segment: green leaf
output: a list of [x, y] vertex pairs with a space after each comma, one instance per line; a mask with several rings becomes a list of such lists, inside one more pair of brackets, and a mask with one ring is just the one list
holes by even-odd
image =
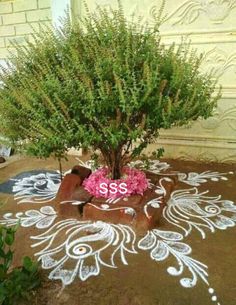
[[5, 239], [5, 243], [9, 246], [11, 246], [13, 244], [14, 240], [14, 232], [12, 231], [8, 231], [6, 234]]
[[33, 263], [30, 257], [26, 256], [23, 258], [23, 266], [26, 270], [30, 272], [32, 267]]
[[12, 262], [13, 258], [13, 253], [10, 249], [5, 255], [5, 257], [4, 262], [7, 269], [9, 268]]
[[6, 277], [6, 269], [4, 265], [2, 264], [0, 264], [0, 282], [4, 280]]
[[0, 259], [5, 257], [5, 253], [3, 249], [0, 248]]

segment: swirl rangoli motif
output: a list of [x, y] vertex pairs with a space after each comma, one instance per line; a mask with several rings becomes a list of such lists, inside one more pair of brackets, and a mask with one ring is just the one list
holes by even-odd
[[[64, 286], [71, 284], [76, 278], [84, 281], [93, 276], [97, 276], [103, 272], [103, 268], [117, 268], [117, 260], [127, 266], [132, 255], [137, 255], [142, 251], [146, 251], [155, 262], [160, 263], [171, 257], [175, 259], [175, 263], [167, 268], [168, 275], [179, 277], [180, 285], [185, 288], [194, 287], [199, 280], [205, 283], [212, 301], [220, 305], [214, 290], [210, 285], [208, 279], [208, 267], [203, 263], [192, 257], [192, 248], [186, 243], [185, 238], [195, 230], [202, 239], [206, 238], [206, 234], [234, 227], [236, 223], [236, 205], [232, 201], [223, 199], [219, 196], [209, 196], [207, 191], [199, 191], [197, 187], [209, 181], [214, 182], [226, 179], [235, 172], [222, 173], [209, 171], [200, 173], [193, 172], [187, 173], [176, 172], [181, 185], [186, 185], [185, 189], [177, 189], [172, 192], [166, 206], [163, 211], [163, 217], [171, 227], [170, 231], [158, 228], [148, 231], [142, 237], [137, 237], [134, 229], [128, 225], [107, 223], [102, 221], [84, 221], [73, 218], [58, 220], [58, 216], [51, 202], [55, 197], [60, 185], [60, 176], [58, 172], [51, 173], [47, 172], [35, 174], [28, 177], [13, 179], [12, 191], [17, 202], [22, 204], [28, 202], [32, 203], [36, 207], [37, 203], [46, 204], [45, 206], [14, 214], [9, 212], [3, 215], [0, 223], [9, 226], [14, 225], [20, 221], [22, 228], [34, 227], [40, 230], [39, 234], [31, 237], [35, 255], [41, 263], [43, 269], [47, 269], [49, 273], [49, 279], [60, 280]], [[157, 198], [152, 199], [143, 209], [148, 218], [148, 206], [159, 209], [159, 195], [166, 192], [160, 180], [160, 185], [156, 190]], [[150, 164], [150, 171], [156, 174], [165, 172], [171, 166], [153, 159]], [[144, 167], [143, 161], [135, 161], [130, 166]], [[115, 203], [108, 200], [104, 210], [108, 209]], [[183, 275], [187, 270], [188, 276]], [[90, 167], [91, 162], [85, 164]]]

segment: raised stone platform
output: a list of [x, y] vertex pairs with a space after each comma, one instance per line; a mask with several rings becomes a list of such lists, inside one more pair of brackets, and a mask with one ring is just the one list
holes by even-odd
[[103, 198], [96, 198], [86, 191], [82, 185], [83, 181], [91, 174], [91, 170], [81, 166], [75, 166], [70, 173], [65, 176], [62, 182], [56, 198], [56, 202], [60, 203], [59, 209], [62, 216], [72, 217], [79, 214], [86, 220], [99, 220], [107, 222], [131, 225], [138, 231], [146, 231], [158, 226], [160, 222], [163, 209], [165, 206], [168, 199], [176, 184], [176, 177], [172, 175], [163, 175], [155, 174], [145, 171], [146, 176], [149, 180], [150, 184], [148, 189], [144, 193], [143, 195], [134, 195], [127, 197], [112, 200]]

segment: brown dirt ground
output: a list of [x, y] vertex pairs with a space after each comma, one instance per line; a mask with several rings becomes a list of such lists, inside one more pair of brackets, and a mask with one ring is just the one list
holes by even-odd
[[[180, 277], [173, 277], [167, 274], [166, 269], [170, 266], [176, 266], [176, 262], [171, 259], [158, 263], [151, 260], [148, 253], [141, 251], [136, 255], [127, 255], [129, 266], [119, 264], [117, 269], [102, 268], [99, 276], [90, 278], [85, 282], [76, 279], [73, 284], [63, 289], [59, 281], [51, 281], [47, 279], [47, 271], [42, 271], [42, 285], [24, 305], [60, 305], [64, 304], [77, 305], [200, 305], [218, 304], [211, 301], [207, 286], [199, 280], [195, 288], [188, 289], [182, 288], [179, 283]], [[185, 241], [193, 248], [192, 257], [202, 262], [208, 266], [210, 284], [215, 290], [221, 305], [236, 305], [236, 227], [223, 231], [217, 230], [213, 235], [208, 231], [206, 239], [202, 240], [199, 234], [194, 231]], [[21, 158], [0, 169], [0, 183], [5, 181], [19, 173], [34, 169], [58, 169], [57, 161], [50, 159], [45, 161], [32, 158]], [[210, 190], [209, 195], [217, 195], [221, 194], [223, 199], [228, 199], [236, 202], [236, 174], [233, 174], [228, 181], [210, 182], [202, 185], [199, 190]], [[34, 228], [19, 228], [16, 238], [15, 247], [15, 266], [20, 264], [22, 256], [26, 255], [34, 257], [34, 249], [30, 248], [31, 242], [30, 237], [38, 231]], [[168, 160], [174, 170], [183, 172], [212, 170], [221, 172], [236, 171], [236, 165], [205, 164]], [[17, 205], [12, 195], [0, 193], [0, 201], [3, 205], [0, 211], [0, 217], [7, 211], [16, 212], [27, 210], [32, 208], [32, 203]], [[76, 162], [75, 158], [71, 157], [63, 165], [64, 170], [70, 169]], [[164, 222], [160, 225], [162, 229], [177, 229]], [[183, 184], [183, 189], [191, 187]], [[37, 204], [33, 208], [38, 208], [41, 204]]]

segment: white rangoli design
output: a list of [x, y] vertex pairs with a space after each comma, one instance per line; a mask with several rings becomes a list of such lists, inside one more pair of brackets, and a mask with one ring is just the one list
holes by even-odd
[[[100, 221], [95, 222], [85, 221], [84, 222], [73, 219], [69, 219], [57, 223], [48, 230], [40, 235], [31, 238], [38, 241], [33, 247], [39, 246], [43, 244], [46, 245], [40, 252], [36, 253], [42, 263], [43, 269], [53, 269], [49, 275], [50, 279], [60, 279], [64, 285], [71, 284], [77, 276], [83, 281], [92, 276], [97, 276], [100, 272], [100, 266], [104, 266], [116, 269], [115, 258], [118, 254], [123, 264], [128, 264], [124, 253], [137, 253], [134, 247], [136, 236], [134, 232], [129, 226], [110, 224]], [[107, 248], [112, 249], [112, 253], [108, 262], [104, 261], [102, 255]], [[73, 261], [73, 265], [70, 269], [66, 269], [66, 264], [69, 260]], [[64, 237], [60, 243], [61, 236]], [[91, 265], [91, 259], [93, 262]]]
[[147, 170], [156, 174], [161, 173], [159, 172], [164, 171], [171, 167], [170, 166], [168, 163], [164, 162], [160, 162], [160, 160], [149, 160], [147, 165], [146, 162], [141, 160], [137, 160], [137, 161], [130, 162], [129, 165], [132, 167], [136, 167], [140, 169], [147, 169]]
[[43, 206], [39, 211], [37, 210], [27, 210], [25, 213], [21, 212], [16, 213], [14, 217], [12, 213], [7, 213], [3, 215], [4, 220], [0, 220], [0, 224], [5, 224], [6, 226], [10, 226], [15, 225], [18, 223], [20, 223], [22, 227], [27, 227], [34, 226], [34, 225], [39, 229], [44, 229], [50, 227], [53, 223], [57, 215], [53, 207], [49, 206]]
[[191, 273], [193, 278], [181, 278], [180, 282], [183, 287], [189, 288], [195, 286], [199, 277], [208, 285], [207, 277], [208, 275], [206, 271], [207, 266], [194, 259], [188, 256], [192, 253], [191, 247], [185, 243], [181, 242], [183, 239], [183, 235], [176, 232], [153, 229], [152, 231], [148, 231], [145, 237], [140, 240], [138, 244], [138, 247], [143, 250], [150, 251], [150, 257], [157, 262], [166, 260], [171, 254], [175, 258], [178, 264], [179, 269], [172, 266], [167, 269], [169, 274], [175, 276], [180, 276], [184, 270], [185, 265]]
[[161, 197], [157, 197], [159, 198], [155, 198], [151, 200], [146, 203], [143, 209], [144, 209], [144, 212], [147, 218], [150, 218], [150, 216], [148, 212], [148, 207], [150, 206], [154, 208], [160, 208], [160, 204], [162, 203], [161, 199], [163, 198]]
[[[122, 264], [128, 265], [128, 257], [142, 251], [149, 251], [151, 259], [160, 262], [172, 257], [176, 260], [177, 267], [171, 266], [166, 269], [171, 276], [181, 276], [180, 283], [183, 287], [188, 288], [195, 286], [198, 280], [202, 280], [209, 287], [208, 279], [207, 266], [201, 262], [191, 257], [192, 249], [183, 239], [195, 229], [200, 233], [202, 238], [206, 238], [206, 232], [214, 232], [218, 229], [223, 230], [235, 226], [236, 222], [236, 206], [233, 201], [223, 199], [219, 196], [207, 196], [208, 191], [199, 192], [196, 187], [209, 181], [227, 180], [227, 175], [234, 172], [224, 173], [206, 171], [201, 173], [192, 172], [188, 173], [171, 172], [167, 174], [174, 175], [180, 182], [195, 187], [186, 189], [176, 189], [171, 193], [167, 203], [163, 210], [163, 218], [177, 230], [181, 230], [183, 234], [177, 231], [153, 229], [137, 240], [135, 231], [128, 225], [106, 223], [101, 221], [81, 221], [77, 219], [64, 219], [56, 222], [57, 214], [52, 206], [44, 206], [40, 208], [16, 213], [14, 217], [13, 213], [6, 213], [0, 223], [9, 226], [20, 223], [22, 227], [34, 226], [38, 229], [47, 230], [40, 234], [30, 237], [35, 243], [31, 246], [38, 249], [36, 255], [41, 262], [42, 268], [50, 270], [49, 279], [60, 279], [64, 285], [70, 285], [77, 277], [83, 281], [93, 276], [98, 276], [103, 267], [117, 268], [119, 260]], [[38, 174], [16, 180], [13, 190], [14, 196], [18, 203], [49, 203], [54, 199], [61, 183], [59, 172]], [[164, 176], [159, 181], [159, 185], [149, 184], [149, 188], [153, 188], [156, 197], [147, 202], [143, 209], [146, 217], [150, 217], [148, 207], [160, 208], [161, 200], [167, 193], [164, 182], [171, 181], [165, 171], [171, 167], [168, 163], [157, 160], [149, 160], [148, 165], [148, 171], [158, 174], [163, 172]], [[107, 199], [106, 203], [97, 208], [109, 213], [115, 209], [123, 209], [125, 213], [136, 216], [135, 210], [128, 206], [116, 207], [117, 199]], [[213, 288], [207, 287], [212, 301], [219, 305]], [[139, 160], [129, 164], [145, 170], [146, 164]], [[92, 160], [81, 164], [90, 168], [94, 167]], [[192, 277], [183, 277], [183, 273], [186, 269]], [[78, 205], [84, 203], [79, 201], [70, 201], [71, 204]], [[129, 198], [122, 198], [127, 202]]]
[[206, 171], [201, 173], [191, 172], [187, 174], [183, 173], [178, 173], [178, 180], [186, 184], [193, 186], [199, 186], [203, 183], [205, 183], [209, 181], [209, 180], [212, 181], [216, 182], [222, 180], [227, 181], [228, 179], [228, 178], [224, 176], [228, 174], [233, 174], [233, 172], [225, 173], [223, 173]]
[[54, 199], [56, 195], [59, 188], [61, 182], [60, 173], [54, 172], [56, 173], [43, 173], [34, 175], [20, 179], [17, 179], [13, 187], [13, 193], [15, 193], [15, 198], [18, 203], [26, 203], [30, 202], [35, 203], [39, 202], [40, 203], [46, 203]]
[[134, 209], [130, 207], [122, 206], [124, 207], [112, 207], [108, 204], [102, 204], [101, 207], [95, 205], [91, 203], [86, 203], [91, 206], [92, 206], [97, 209], [99, 210], [106, 211], [111, 211], [120, 210], [124, 211], [125, 214], [129, 214], [133, 216], [134, 218], [136, 215], [136, 213]]
[[184, 231], [186, 236], [190, 234], [193, 228], [197, 229], [201, 234], [202, 238], [205, 238], [206, 236], [204, 229], [208, 229], [212, 232], [215, 232], [216, 229], [224, 230], [230, 227], [235, 226], [236, 218], [236, 205], [232, 201], [226, 200], [221, 200], [221, 196], [211, 197], [204, 195], [209, 192], [207, 191], [199, 193], [196, 187], [188, 190], [177, 190], [172, 193], [170, 198], [167, 203], [167, 206], [164, 208], [163, 215], [166, 220], [175, 226], [180, 228]]

